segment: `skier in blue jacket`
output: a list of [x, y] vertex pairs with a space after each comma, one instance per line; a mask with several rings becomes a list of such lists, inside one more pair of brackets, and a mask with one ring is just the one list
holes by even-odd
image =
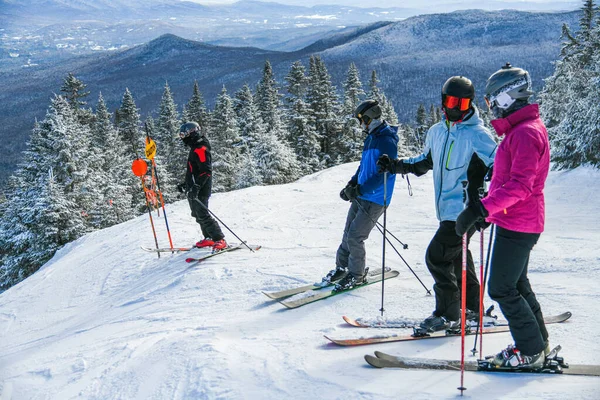
[[[336, 255], [336, 268], [329, 272], [323, 280], [324, 285], [338, 280], [334, 290], [338, 291], [347, 290], [365, 283], [368, 270], [365, 266], [366, 256], [364, 243], [384, 210], [384, 173], [378, 172], [377, 161], [381, 155], [386, 154], [396, 158], [398, 144], [397, 127], [391, 127], [385, 121], [381, 120], [381, 108], [376, 100], [366, 100], [359, 105], [355, 111], [354, 116], [367, 134], [364, 145], [359, 167], [344, 189], [340, 193], [341, 198], [352, 203], [348, 212], [342, 240]], [[385, 204], [389, 205], [392, 196], [396, 175], [390, 174], [387, 179], [387, 198]]]
[[[442, 89], [442, 106], [444, 115], [441, 121], [430, 128], [426, 136], [424, 151], [420, 156], [407, 159], [395, 159], [389, 155], [381, 157], [378, 164], [382, 170], [387, 170], [393, 174], [399, 173], [404, 175], [410, 173], [420, 176], [433, 169], [436, 212], [440, 225], [426, 252], [426, 264], [435, 281], [434, 288], [436, 303], [435, 311], [419, 325], [426, 331], [436, 331], [456, 327], [460, 317], [460, 296], [462, 260], [462, 238], [455, 233], [456, 218], [464, 208], [462, 181], [469, 181], [469, 202], [479, 201], [478, 190], [483, 184], [483, 179], [493, 163], [497, 146], [488, 129], [484, 126], [477, 109], [473, 104], [475, 90], [470, 80], [464, 77], [455, 76], [447, 80]], [[475, 271], [471, 254], [468, 251], [467, 291], [466, 295], [467, 307], [473, 320], [478, 318], [479, 302], [479, 284]], [[474, 228], [468, 232], [469, 239], [474, 232]]]

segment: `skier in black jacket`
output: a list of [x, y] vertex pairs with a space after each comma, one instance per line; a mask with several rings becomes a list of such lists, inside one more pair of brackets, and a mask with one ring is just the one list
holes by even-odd
[[195, 244], [198, 247], [213, 247], [214, 250], [221, 250], [227, 247], [227, 243], [224, 239], [224, 235], [218, 223], [213, 219], [208, 210], [208, 200], [211, 195], [212, 183], [212, 163], [211, 148], [209, 140], [201, 131], [199, 124], [195, 122], [187, 122], [180, 126], [180, 137], [185, 145], [190, 147], [187, 163], [185, 183], [179, 184], [177, 189], [181, 192], [187, 194], [188, 200], [193, 216], [200, 225], [204, 238]]

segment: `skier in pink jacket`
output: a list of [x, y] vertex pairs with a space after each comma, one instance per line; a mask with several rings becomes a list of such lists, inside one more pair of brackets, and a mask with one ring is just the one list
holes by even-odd
[[491, 262], [488, 292], [491, 298], [498, 302], [504, 315], [509, 323], [509, 327], [515, 343], [489, 359], [495, 366], [521, 369], [536, 369], [544, 366], [545, 354], [549, 351], [548, 336], [541, 309], [527, 277], [529, 256], [544, 229], [545, 210], [543, 189], [549, 169], [549, 145], [547, 131], [539, 115], [538, 104], [530, 104], [531, 90], [531, 80], [527, 71], [507, 64], [488, 78], [485, 99], [495, 119], [490, 122], [499, 136], [505, 136], [497, 151], [488, 195], [479, 202], [469, 204], [457, 218], [456, 233], [462, 236], [475, 222], [483, 220], [496, 224], [497, 230]]

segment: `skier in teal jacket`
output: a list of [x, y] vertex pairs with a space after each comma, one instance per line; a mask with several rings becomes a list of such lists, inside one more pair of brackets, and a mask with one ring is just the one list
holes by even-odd
[[[462, 257], [462, 239], [455, 231], [455, 220], [464, 207], [462, 181], [469, 181], [469, 198], [476, 198], [488, 169], [493, 163], [497, 146], [489, 131], [484, 125], [477, 109], [473, 104], [475, 90], [470, 80], [464, 77], [455, 76], [447, 80], [442, 89], [442, 106], [444, 115], [441, 121], [431, 127], [427, 133], [423, 154], [413, 158], [396, 160], [387, 156], [382, 156], [378, 162], [381, 169], [393, 173], [422, 175], [433, 169], [436, 212], [440, 225], [426, 252], [426, 264], [435, 281], [434, 288], [436, 300], [436, 306], [431, 316], [425, 319], [419, 326], [426, 331], [442, 330], [455, 327], [460, 317], [460, 297]], [[475, 271], [471, 254], [468, 251], [467, 292], [467, 308], [472, 319], [478, 318], [479, 302], [479, 284]], [[469, 231], [470, 238], [475, 229]]]

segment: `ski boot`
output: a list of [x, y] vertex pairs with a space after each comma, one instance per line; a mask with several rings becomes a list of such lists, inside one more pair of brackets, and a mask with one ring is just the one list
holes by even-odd
[[340, 268], [339, 266], [334, 269], [328, 272], [328, 274], [323, 278], [322, 279], [321, 283], [314, 284], [317, 286], [325, 287], [341, 279], [346, 275], [348, 271], [347, 268], [341, 267]]
[[368, 268], [366, 268], [364, 274], [360, 277], [355, 277], [352, 273], [348, 273], [340, 280], [335, 285], [333, 291], [339, 292], [352, 289], [358, 286], [366, 284], [367, 280]]
[[195, 246], [199, 248], [203, 248], [210, 247], [214, 246], [215, 242], [210, 238], [205, 238], [197, 242]]

